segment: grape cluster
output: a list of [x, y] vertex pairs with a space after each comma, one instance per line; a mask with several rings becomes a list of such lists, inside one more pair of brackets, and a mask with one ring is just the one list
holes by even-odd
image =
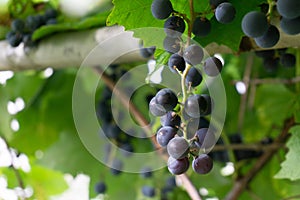
[[[269, 12], [264, 12], [265, 8], [262, 8], [262, 12], [258, 11], [252, 11], [248, 13], [243, 17], [241, 26], [243, 31], [246, 36], [253, 38], [255, 42], [259, 47], [264, 48], [269, 48], [275, 46], [278, 42], [280, 38], [280, 33], [278, 29], [275, 25], [270, 24], [270, 17]], [[278, 0], [276, 4], [277, 11], [281, 16], [280, 27], [286, 34], [293, 35], [300, 33], [300, 2], [297, 0]], [[271, 4], [267, 6], [272, 6]]]
[[49, 8], [42, 14], [32, 15], [28, 16], [25, 20], [21, 19], [14, 19], [11, 23], [11, 31], [7, 32], [6, 39], [8, 42], [12, 47], [16, 47], [21, 43], [23, 42], [25, 46], [31, 47], [35, 45], [36, 44], [32, 39], [32, 35], [35, 30], [42, 26], [47, 25], [56, 24], [57, 22], [56, 18], [58, 14], [56, 10]]
[[[122, 155], [126, 157], [131, 156], [134, 151], [134, 146], [133, 148], [132, 141], [133, 137], [123, 132], [116, 123], [112, 115], [111, 106], [111, 102], [112, 92], [106, 85], [101, 94], [101, 98], [99, 99], [96, 111], [97, 116], [101, 125], [104, 135], [112, 142], [121, 149]], [[109, 75], [111, 79], [115, 81], [123, 75], [127, 71], [116, 65], [111, 65], [107, 68], [113, 72]], [[123, 167], [123, 162], [115, 157], [111, 162], [111, 172], [114, 176], [120, 174]], [[107, 144], [104, 148], [109, 156], [112, 148], [111, 144]]]
[[[154, 17], [158, 19], [166, 19], [164, 26], [164, 31], [166, 34], [163, 45], [166, 51], [172, 54], [168, 61], [168, 66], [171, 72], [180, 75], [183, 82], [182, 88], [188, 88], [188, 93], [178, 97], [170, 88], [164, 88], [158, 91], [156, 95], [150, 100], [149, 107], [150, 112], [155, 116], [160, 117], [161, 127], [157, 130], [156, 137], [157, 143], [161, 146], [166, 148], [169, 155], [168, 164], [168, 169], [171, 173], [176, 175], [184, 173], [189, 169], [190, 163], [190, 158], [193, 158], [192, 167], [195, 172], [201, 174], [206, 174], [212, 169], [213, 165], [212, 159], [206, 154], [212, 148], [216, 141], [215, 131], [209, 128], [209, 123], [204, 117], [211, 114], [214, 106], [213, 98], [206, 94], [193, 94], [191, 89], [200, 85], [203, 79], [203, 71], [207, 76], [214, 77], [219, 75], [223, 68], [223, 64], [218, 58], [213, 56], [205, 58], [203, 49], [199, 46], [195, 44], [184, 43], [180, 36], [184, 33], [186, 27], [185, 18], [173, 9], [171, 2], [168, 0], [153, 0], [151, 10]], [[235, 15], [235, 10], [231, 3], [221, 2], [216, 5], [215, 14], [218, 21], [225, 24], [232, 22]], [[193, 34], [197, 36], [206, 36], [210, 31], [210, 21], [202, 17], [196, 17], [193, 23]], [[181, 97], [184, 102], [180, 103]], [[198, 69], [201, 65], [202, 70]]]
[[282, 48], [284, 49], [269, 50], [257, 51], [254, 53], [259, 57], [263, 59], [263, 65], [266, 71], [270, 72], [274, 72], [278, 69], [279, 65], [282, 65], [284, 67], [290, 68], [291, 67], [295, 67], [296, 63], [296, 56], [291, 53], [288, 53], [286, 48]]
[[[190, 95], [186, 100], [183, 107], [176, 110], [178, 102], [178, 98], [174, 92], [167, 88], [163, 88], [151, 100], [149, 106], [150, 112], [155, 116], [160, 116], [160, 119], [162, 127], [157, 131], [156, 137], [157, 141], [162, 147], [166, 147], [169, 155], [168, 164], [168, 168], [171, 173], [176, 175], [181, 174], [187, 171], [189, 167], [189, 157], [195, 157], [192, 165], [195, 172], [202, 174], [208, 173], [212, 168], [212, 160], [205, 152], [212, 148], [216, 140], [214, 132], [210, 129], [201, 127], [208, 127], [208, 125], [203, 126], [203, 116], [210, 115], [213, 108], [213, 102], [209, 95], [203, 94], [202, 95], [194, 94]], [[182, 136], [182, 131], [193, 133], [193, 137], [189, 140]], [[205, 153], [198, 155], [199, 150]], [[183, 129], [185, 123], [187, 124], [187, 128]], [[179, 112], [181, 108], [184, 115]], [[201, 121], [201, 116], [202, 118], [202, 124]], [[205, 119], [204, 123], [206, 123]]]

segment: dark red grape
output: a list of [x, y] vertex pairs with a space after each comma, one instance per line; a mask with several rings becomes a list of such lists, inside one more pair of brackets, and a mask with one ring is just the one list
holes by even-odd
[[167, 88], [163, 88], [165, 89], [162, 89], [156, 94], [155, 99], [156, 103], [161, 106], [167, 111], [169, 111], [173, 110], [176, 106], [178, 102], [178, 99], [175, 93], [171, 90]]
[[167, 36], [172, 37], [176, 37], [176, 38], [181, 36], [185, 29], [185, 24], [184, 20], [180, 17], [176, 16], [172, 16], [165, 21], [164, 26], [164, 30], [167, 35]]
[[267, 17], [263, 13], [256, 11], [251, 11], [244, 16], [242, 20], [242, 29], [245, 34], [246, 35], [250, 37], [259, 37], [263, 35], [267, 32], [268, 28], [268, 24]]
[[188, 170], [189, 166], [189, 161], [187, 157], [185, 157], [181, 159], [176, 159], [170, 156], [168, 160], [168, 169], [170, 172], [171, 173], [175, 175], [179, 175], [184, 173]]
[[278, 0], [277, 3], [277, 9], [280, 15], [288, 19], [292, 19], [296, 18], [300, 16], [300, 1], [298, 0]]
[[259, 37], [254, 38], [256, 44], [260, 47], [265, 48], [269, 48], [274, 46], [278, 43], [280, 36], [279, 30], [275, 26], [271, 25], [268, 29], [266, 33], [263, 35]]
[[291, 35], [295, 35], [300, 33], [300, 17], [298, 17], [294, 19], [290, 19], [282, 18], [280, 21], [280, 27], [284, 33], [285, 32], [287, 34]]
[[194, 67], [191, 67], [188, 72], [186, 76], [185, 82], [187, 86], [195, 87], [199, 85], [202, 81], [202, 79], [203, 79], [201, 74], [199, 70]]
[[168, 18], [173, 11], [172, 2], [171, 4], [170, 0], [153, 0], [152, 4], [151, 5], [151, 11], [153, 16], [158, 19], [164, 19]]
[[234, 20], [236, 12], [235, 8], [234, 7], [231, 3], [226, 2], [218, 5], [215, 12], [215, 16], [218, 22], [223, 23], [221, 24], [226, 24], [230, 23]]
[[216, 141], [216, 138], [213, 131], [210, 129], [206, 128], [202, 128], [198, 130], [197, 131], [195, 135], [196, 139], [195, 143], [198, 147], [198, 148], [202, 149], [206, 149], [206, 150], [211, 148], [215, 145]]
[[219, 75], [222, 70], [223, 66], [222, 62], [217, 58], [215, 57], [210, 57], [206, 59], [203, 66], [204, 70], [204, 71], [208, 76], [212, 76], [213, 77]]
[[170, 140], [176, 135], [177, 131], [177, 129], [173, 127], [169, 126], [164, 126], [160, 128], [157, 132], [156, 139], [158, 143], [159, 144], [164, 147], [165, 146], [167, 146]]
[[194, 34], [199, 37], [204, 37], [208, 35], [210, 33], [211, 29], [211, 22], [206, 18], [197, 17], [194, 22], [192, 31], [193, 33]]
[[192, 65], [195, 65], [200, 64], [203, 58], [204, 54], [203, 49], [199, 46], [194, 44], [192, 45], [191, 45], [184, 50], [184, 52], [183, 56], [186, 62]]
[[167, 150], [169, 155], [174, 158], [177, 159], [181, 159], [185, 157], [186, 157], [189, 152], [189, 143], [182, 137], [174, 137], [174, 138], [170, 140], [167, 146]]
[[206, 154], [202, 154], [195, 158], [192, 163], [192, 167], [195, 172], [199, 174], [206, 174], [210, 172], [212, 170], [213, 166], [213, 160]]
[[186, 66], [185, 61], [183, 58], [183, 57], [178, 54], [174, 54], [169, 58], [168, 63], [169, 69], [174, 73], [178, 73], [177, 70], [182, 72], [184, 71]]

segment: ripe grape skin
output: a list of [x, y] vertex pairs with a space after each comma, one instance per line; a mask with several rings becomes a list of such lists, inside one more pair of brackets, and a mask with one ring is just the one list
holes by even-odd
[[105, 193], [106, 189], [107, 189], [106, 184], [102, 181], [101, 181], [97, 183], [96, 184], [94, 188], [94, 189], [97, 194], [104, 193]]
[[176, 135], [177, 131], [177, 129], [173, 127], [169, 126], [164, 126], [160, 128], [157, 132], [156, 139], [159, 144], [163, 147], [168, 145], [169, 141]]
[[292, 19], [296, 18], [300, 16], [300, 1], [298, 0], [278, 0], [277, 3], [277, 9], [280, 15], [288, 19]]
[[211, 29], [211, 23], [207, 18], [203, 18], [197, 17], [194, 22], [193, 27], [193, 31], [192, 29], [193, 34], [194, 34], [199, 37], [204, 37], [208, 35], [210, 33]]
[[175, 108], [178, 102], [178, 99], [175, 93], [171, 90], [167, 88], [166, 88], [159, 90], [155, 97], [155, 99], [156, 103], [162, 106], [166, 111], [170, 111], [174, 109], [172, 108]]
[[285, 67], [295, 67], [296, 63], [296, 59], [295, 55], [288, 53], [284, 53], [286, 54], [282, 54], [280, 57], [280, 63]]
[[174, 138], [170, 140], [167, 146], [167, 150], [169, 155], [174, 158], [177, 159], [181, 159], [185, 157], [186, 157], [189, 152], [189, 143], [182, 137], [174, 137]]
[[143, 186], [142, 188], [142, 192], [144, 196], [149, 197], [154, 197], [155, 195], [155, 189], [153, 187], [149, 186]]
[[221, 24], [226, 24], [230, 23], [234, 20], [236, 12], [236, 11], [232, 4], [227, 2], [226, 2], [218, 5], [215, 12], [215, 16], [218, 22], [223, 23]]
[[255, 55], [262, 58], [273, 57], [275, 54], [275, 50], [271, 49], [272, 50], [265, 50], [259, 51], [255, 51]]
[[200, 116], [204, 116], [210, 114], [212, 109], [212, 105], [213, 103], [211, 98], [207, 95], [201, 95], [195, 94], [197, 95], [192, 95], [188, 97], [187, 101], [186, 101], [184, 106], [186, 114], [193, 118], [199, 118]]
[[185, 82], [187, 86], [195, 87], [199, 85], [202, 81], [202, 79], [203, 79], [201, 74], [199, 70], [194, 67], [191, 67], [188, 72], [186, 78]]
[[186, 66], [184, 58], [178, 54], [174, 54], [169, 58], [168, 63], [169, 68], [173, 73], [177, 73], [177, 70], [183, 72], [185, 70]]
[[287, 34], [291, 35], [295, 35], [300, 33], [300, 17], [298, 17], [294, 19], [290, 19], [282, 18], [280, 21], [280, 27], [284, 33], [285, 32]]
[[180, 116], [173, 111], [168, 111], [166, 115], [162, 116], [160, 121], [163, 126], [170, 126], [178, 129], [179, 126], [180, 128], [181, 120]]
[[172, 2], [171, 4], [170, 0], [153, 0], [152, 4], [151, 5], [151, 11], [153, 16], [158, 19], [164, 19], [168, 18], [173, 11]]
[[242, 20], [242, 29], [245, 34], [246, 35], [250, 37], [259, 37], [266, 33], [268, 28], [268, 24], [266, 16], [262, 13], [257, 11], [251, 11], [244, 16]]
[[195, 158], [192, 163], [192, 167], [195, 172], [199, 174], [206, 174], [210, 172], [212, 170], [213, 166], [213, 162], [211, 158], [206, 154], [202, 154]]
[[214, 57], [210, 57], [206, 59], [203, 66], [205, 72], [208, 76], [212, 76], [212, 77], [216, 76], [222, 71], [223, 65], [222, 63], [218, 58]]
[[167, 35], [167, 36], [172, 37], [180, 37], [184, 31], [185, 29], [185, 24], [184, 20], [180, 17], [176, 16], [172, 16], [165, 21], [164, 26], [164, 30]]
[[279, 66], [279, 58], [271, 57], [267, 58], [266, 57], [263, 61], [263, 65], [266, 71], [271, 72], [272, 72], [276, 71]]
[[142, 178], [151, 178], [152, 176], [152, 169], [149, 167], [145, 167], [141, 169], [140, 174]]
[[189, 161], [187, 157], [185, 157], [181, 159], [174, 159], [174, 158], [170, 156], [168, 160], [168, 169], [170, 172], [171, 173], [175, 175], [179, 175], [184, 173], [188, 170], [189, 166]]
[[156, 49], [155, 47], [150, 47], [146, 48], [140, 48], [140, 55], [144, 58], [150, 58], [154, 53]]
[[191, 45], [185, 49], [183, 56], [186, 62], [192, 65], [195, 65], [200, 64], [203, 58], [204, 54], [203, 49], [199, 46], [194, 44], [192, 45]]
[[167, 111], [160, 105], [156, 103], [156, 99], [157, 98], [153, 97], [150, 102], [149, 105], [149, 109], [151, 113], [155, 116], [161, 116], [165, 115]]
[[22, 34], [18, 33], [16, 33], [12, 35], [8, 38], [8, 43], [13, 47], [17, 47], [22, 41]]
[[19, 19], [16, 19], [12, 21], [11, 26], [12, 31], [22, 33], [25, 27], [25, 24], [23, 20]]
[[206, 149], [206, 150], [211, 148], [215, 145], [216, 141], [216, 138], [212, 130], [207, 128], [202, 128], [198, 130], [197, 129], [195, 136], [198, 139], [195, 142], [195, 143], [198, 147], [198, 148], [202, 149]]
[[195, 118], [189, 119], [188, 124], [187, 122], [186, 129], [188, 138], [190, 138], [194, 137], [195, 134], [198, 129], [204, 128], [208, 128], [209, 126], [210, 125], [208, 120], [203, 117], [199, 117], [201, 118]]
[[268, 29], [268, 31], [263, 35], [259, 37], [255, 38], [254, 39], [256, 43], [259, 47], [265, 48], [269, 48], [275, 46], [279, 40], [280, 36], [279, 30], [275, 26], [271, 25]]
[[181, 43], [181, 40], [179, 38], [175, 38], [169, 37], [168, 36], [164, 39], [163, 44], [164, 49], [170, 53], [175, 53], [179, 51], [181, 46], [180, 47]]

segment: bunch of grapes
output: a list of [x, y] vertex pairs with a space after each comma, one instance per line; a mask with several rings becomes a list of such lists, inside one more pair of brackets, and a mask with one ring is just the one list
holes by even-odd
[[259, 57], [263, 59], [263, 65], [267, 72], [275, 72], [278, 68], [280, 64], [284, 67], [288, 68], [293, 67], [295, 67], [296, 63], [296, 56], [291, 53], [288, 53], [286, 48], [282, 48], [284, 49], [269, 50], [257, 51], [254, 53]]
[[[270, 2], [268, 6], [272, 6], [267, 13], [256, 11], [252, 11], [248, 13], [243, 17], [242, 22], [242, 29], [245, 34], [249, 37], [254, 38], [255, 43], [260, 47], [265, 48], [269, 48], [275, 46], [278, 42], [280, 38], [280, 34], [278, 28], [274, 25], [270, 24], [271, 19], [272, 15], [269, 13], [274, 11], [272, 10], [274, 2]], [[278, 12], [281, 16], [280, 27], [286, 34], [293, 35], [300, 33], [300, 2], [297, 0], [278, 0], [276, 3], [276, 7]]]
[[21, 43], [23, 42], [25, 46], [31, 47], [35, 45], [36, 43], [32, 41], [32, 35], [35, 30], [42, 26], [47, 25], [56, 24], [57, 22], [56, 18], [58, 13], [55, 9], [49, 8], [42, 14], [32, 15], [28, 16], [25, 20], [21, 19], [14, 19], [11, 23], [11, 31], [7, 32], [6, 39], [8, 42], [12, 47], [16, 47]]

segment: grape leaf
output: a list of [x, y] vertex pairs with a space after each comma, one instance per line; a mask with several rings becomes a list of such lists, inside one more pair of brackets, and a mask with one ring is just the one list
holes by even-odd
[[293, 181], [298, 180], [300, 179], [300, 173], [298, 163], [299, 163], [300, 145], [300, 126], [295, 126], [290, 129], [290, 131], [292, 135], [288, 142], [287, 141], [287, 146], [289, 149], [288, 153], [286, 155], [286, 160], [282, 163], [281, 164], [281, 168], [279, 172], [275, 175], [275, 178], [279, 178], [284, 179], [284, 178], [289, 179]]

